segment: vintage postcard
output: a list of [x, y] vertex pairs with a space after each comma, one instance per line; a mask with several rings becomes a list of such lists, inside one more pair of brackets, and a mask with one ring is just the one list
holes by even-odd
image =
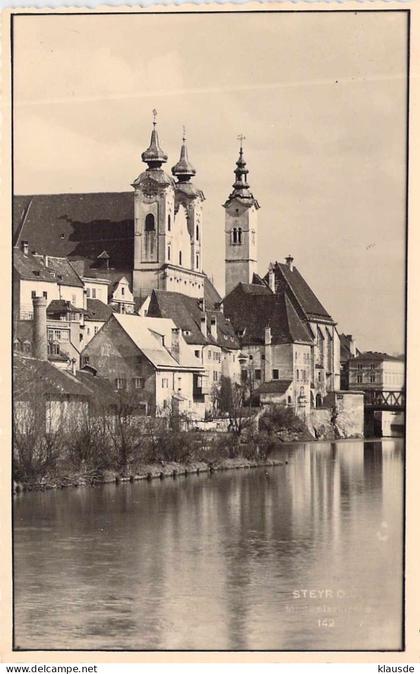
[[1, 654], [3, 662], [133, 662], [159, 660], [306, 661], [417, 662], [419, 649], [418, 592], [416, 585], [415, 520], [418, 512], [415, 367], [416, 339], [416, 142], [420, 19], [413, 2], [412, 3], [262, 4], [74, 9], [16, 9], [3, 14], [3, 224], [1, 246], [5, 304], [2, 382], [3, 556], [5, 607]]

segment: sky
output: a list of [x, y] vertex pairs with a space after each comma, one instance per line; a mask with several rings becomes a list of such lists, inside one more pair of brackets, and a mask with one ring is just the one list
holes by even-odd
[[14, 43], [14, 177], [16, 194], [113, 191], [130, 191], [132, 181], [145, 168], [139, 155], [149, 145], [153, 108], [157, 108], [160, 143], [169, 156], [167, 171], [178, 160], [183, 124], [186, 128], [190, 159], [197, 171], [195, 182], [204, 192], [204, 268], [223, 295], [224, 283], [224, 202], [230, 192], [238, 149], [237, 134], [245, 134], [244, 148], [251, 188], [261, 207], [258, 213], [259, 272], [264, 275], [270, 261], [283, 261], [288, 254], [338, 324], [338, 331], [353, 335], [359, 348], [399, 353], [404, 349], [406, 134], [406, 14], [402, 12], [357, 12], [180, 14], [15, 16]]

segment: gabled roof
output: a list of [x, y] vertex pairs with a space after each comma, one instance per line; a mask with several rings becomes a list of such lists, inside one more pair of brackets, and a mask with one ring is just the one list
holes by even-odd
[[104, 303], [98, 299], [87, 299], [87, 311], [86, 320], [99, 321], [105, 322], [114, 312], [112, 307]]
[[204, 314], [199, 307], [197, 299], [176, 292], [156, 290], [153, 290], [151, 296], [148, 312], [148, 317], [158, 317], [170, 319], [182, 330], [185, 341], [189, 344], [206, 344], [207, 341], [201, 330], [201, 318]]
[[21, 249], [15, 248], [13, 252], [14, 269], [19, 275], [21, 279], [28, 280], [37, 280], [56, 283], [60, 285], [65, 285], [73, 287], [83, 288], [83, 283], [79, 275], [67, 259], [48, 255], [47, 260], [43, 255], [28, 253], [26, 256]]
[[43, 254], [56, 255], [76, 259], [85, 258], [89, 260], [89, 266], [97, 267], [101, 262], [96, 259], [105, 249], [110, 257], [109, 266], [120, 269], [131, 269], [134, 257], [134, 192], [109, 193], [24, 195], [14, 197], [13, 206], [14, 243], [18, 244], [26, 239], [29, 243], [29, 248]]
[[123, 329], [134, 343], [157, 369], [172, 369], [201, 370], [201, 366], [197, 362], [190, 350], [180, 335], [180, 357], [179, 362], [172, 356], [168, 349], [170, 347], [172, 338], [172, 330], [177, 328], [175, 323], [169, 319], [142, 317], [132, 314], [114, 314], [109, 320], [115, 320]]
[[239, 336], [242, 345], [263, 344], [265, 337], [265, 329], [268, 325], [271, 329], [272, 344], [289, 343], [298, 343], [311, 344], [313, 340], [304, 322], [299, 316], [286, 292], [279, 292], [275, 294], [265, 285], [240, 283], [223, 301], [225, 315], [230, 318], [234, 329]]
[[[120, 274], [115, 274], [112, 280], [108, 289], [108, 297], [111, 298], [115, 292], [119, 285], [123, 280], [127, 283], [131, 292], [132, 292], [131, 281], [131, 274], [127, 274], [119, 273]], [[125, 300], [128, 301], [130, 300]]]
[[48, 255], [48, 264], [47, 268], [53, 270], [55, 274], [55, 278], [58, 284], [67, 286], [83, 288], [84, 285], [80, 277], [69, 261], [65, 258]]
[[52, 365], [47, 361], [41, 360], [27, 356], [19, 355], [15, 355], [13, 360], [14, 392], [15, 399], [20, 400], [31, 400], [34, 396], [41, 395], [50, 398], [60, 398], [67, 395], [88, 398], [91, 392], [82, 385], [73, 375]]
[[255, 391], [255, 394], [268, 393], [285, 393], [293, 382], [290, 380], [274, 380], [262, 383]]
[[[153, 290], [148, 310], [148, 316], [159, 316], [172, 319], [178, 328], [180, 328], [187, 343], [201, 345], [212, 343], [228, 349], [236, 349], [240, 347], [233, 327], [221, 311], [213, 309], [203, 311], [200, 307], [199, 300], [177, 292]], [[214, 317], [216, 321], [217, 331], [217, 340], [213, 338], [211, 332], [211, 321]], [[201, 320], [206, 315], [207, 321], [206, 337], [201, 330]]]
[[[291, 269], [287, 264], [275, 262], [274, 269], [277, 287], [283, 288], [287, 287], [303, 312], [309, 320], [325, 320], [329, 322], [333, 322], [333, 320], [316, 296], [299, 271], [294, 265]], [[264, 278], [268, 281], [268, 273]]]
[[48, 270], [42, 262], [40, 257], [31, 254], [25, 255], [22, 250], [15, 248], [13, 251], [13, 262], [14, 270], [22, 280], [39, 281], [54, 283], [58, 283], [52, 270]]

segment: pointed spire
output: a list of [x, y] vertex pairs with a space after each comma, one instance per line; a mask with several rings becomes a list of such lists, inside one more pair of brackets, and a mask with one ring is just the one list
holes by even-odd
[[153, 111], [153, 127], [151, 135], [151, 139], [149, 147], [142, 154], [142, 161], [148, 164], [149, 169], [161, 168], [162, 163], [166, 162], [168, 158], [166, 154], [161, 148], [159, 144], [158, 132], [156, 128], [157, 122], [157, 112], [155, 108]]
[[240, 142], [239, 158], [236, 163], [236, 168], [234, 171], [235, 177], [235, 181], [233, 185], [233, 190], [228, 199], [225, 205], [231, 201], [235, 197], [251, 203], [255, 204], [257, 208], [259, 207], [258, 203], [250, 191], [247, 176], [249, 172], [246, 166], [243, 149], [243, 141], [247, 138], [241, 133], [237, 138]]
[[186, 141], [186, 130], [184, 125], [183, 130], [182, 142], [180, 154], [180, 158], [176, 165], [172, 167], [172, 174], [178, 178], [179, 183], [187, 182], [196, 174], [196, 170], [189, 161], [188, 156], [188, 151]]

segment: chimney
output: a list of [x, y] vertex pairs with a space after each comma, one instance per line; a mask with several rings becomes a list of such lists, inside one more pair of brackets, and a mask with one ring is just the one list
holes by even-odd
[[294, 261], [294, 259], [290, 254], [285, 258], [286, 262], [286, 263], [290, 271], [293, 271], [294, 267], [293, 263]]
[[71, 361], [71, 372], [73, 376], [76, 376], [76, 358], [72, 358]]
[[274, 267], [271, 261], [269, 266], [268, 273], [268, 281], [270, 290], [271, 290], [274, 294], [276, 289], [275, 286], [275, 280]]
[[176, 361], [180, 363], [180, 328], [172, 328], [171, 339], [171, 346], [170, 350], [171, 354]]
[[43, 360], [48, 360], [47, 339], [47, 313], [46, 315], [47, 301], [45, 297], [33, 297], [33, 353], [34, 357]]
[[211, 334], [214, 340], [217, 341], [217, 318], [216, 316], [212, 316], [210, 326]]
[[266, 326], [265, 329], [264, 340], [264, 344], [267, 345], [271, 345], [272, 337], [271, 332], [271, 328], [270, 326]]
[[44, 261], [45, 267], [48, 267], [49, 265], [49, 259], [48, 255], [45, 255], [44, 257]]
[[29, 245], [27, 240], [21, 242], [21, 249], [24, 255], [27, 256], [29, 253]]

